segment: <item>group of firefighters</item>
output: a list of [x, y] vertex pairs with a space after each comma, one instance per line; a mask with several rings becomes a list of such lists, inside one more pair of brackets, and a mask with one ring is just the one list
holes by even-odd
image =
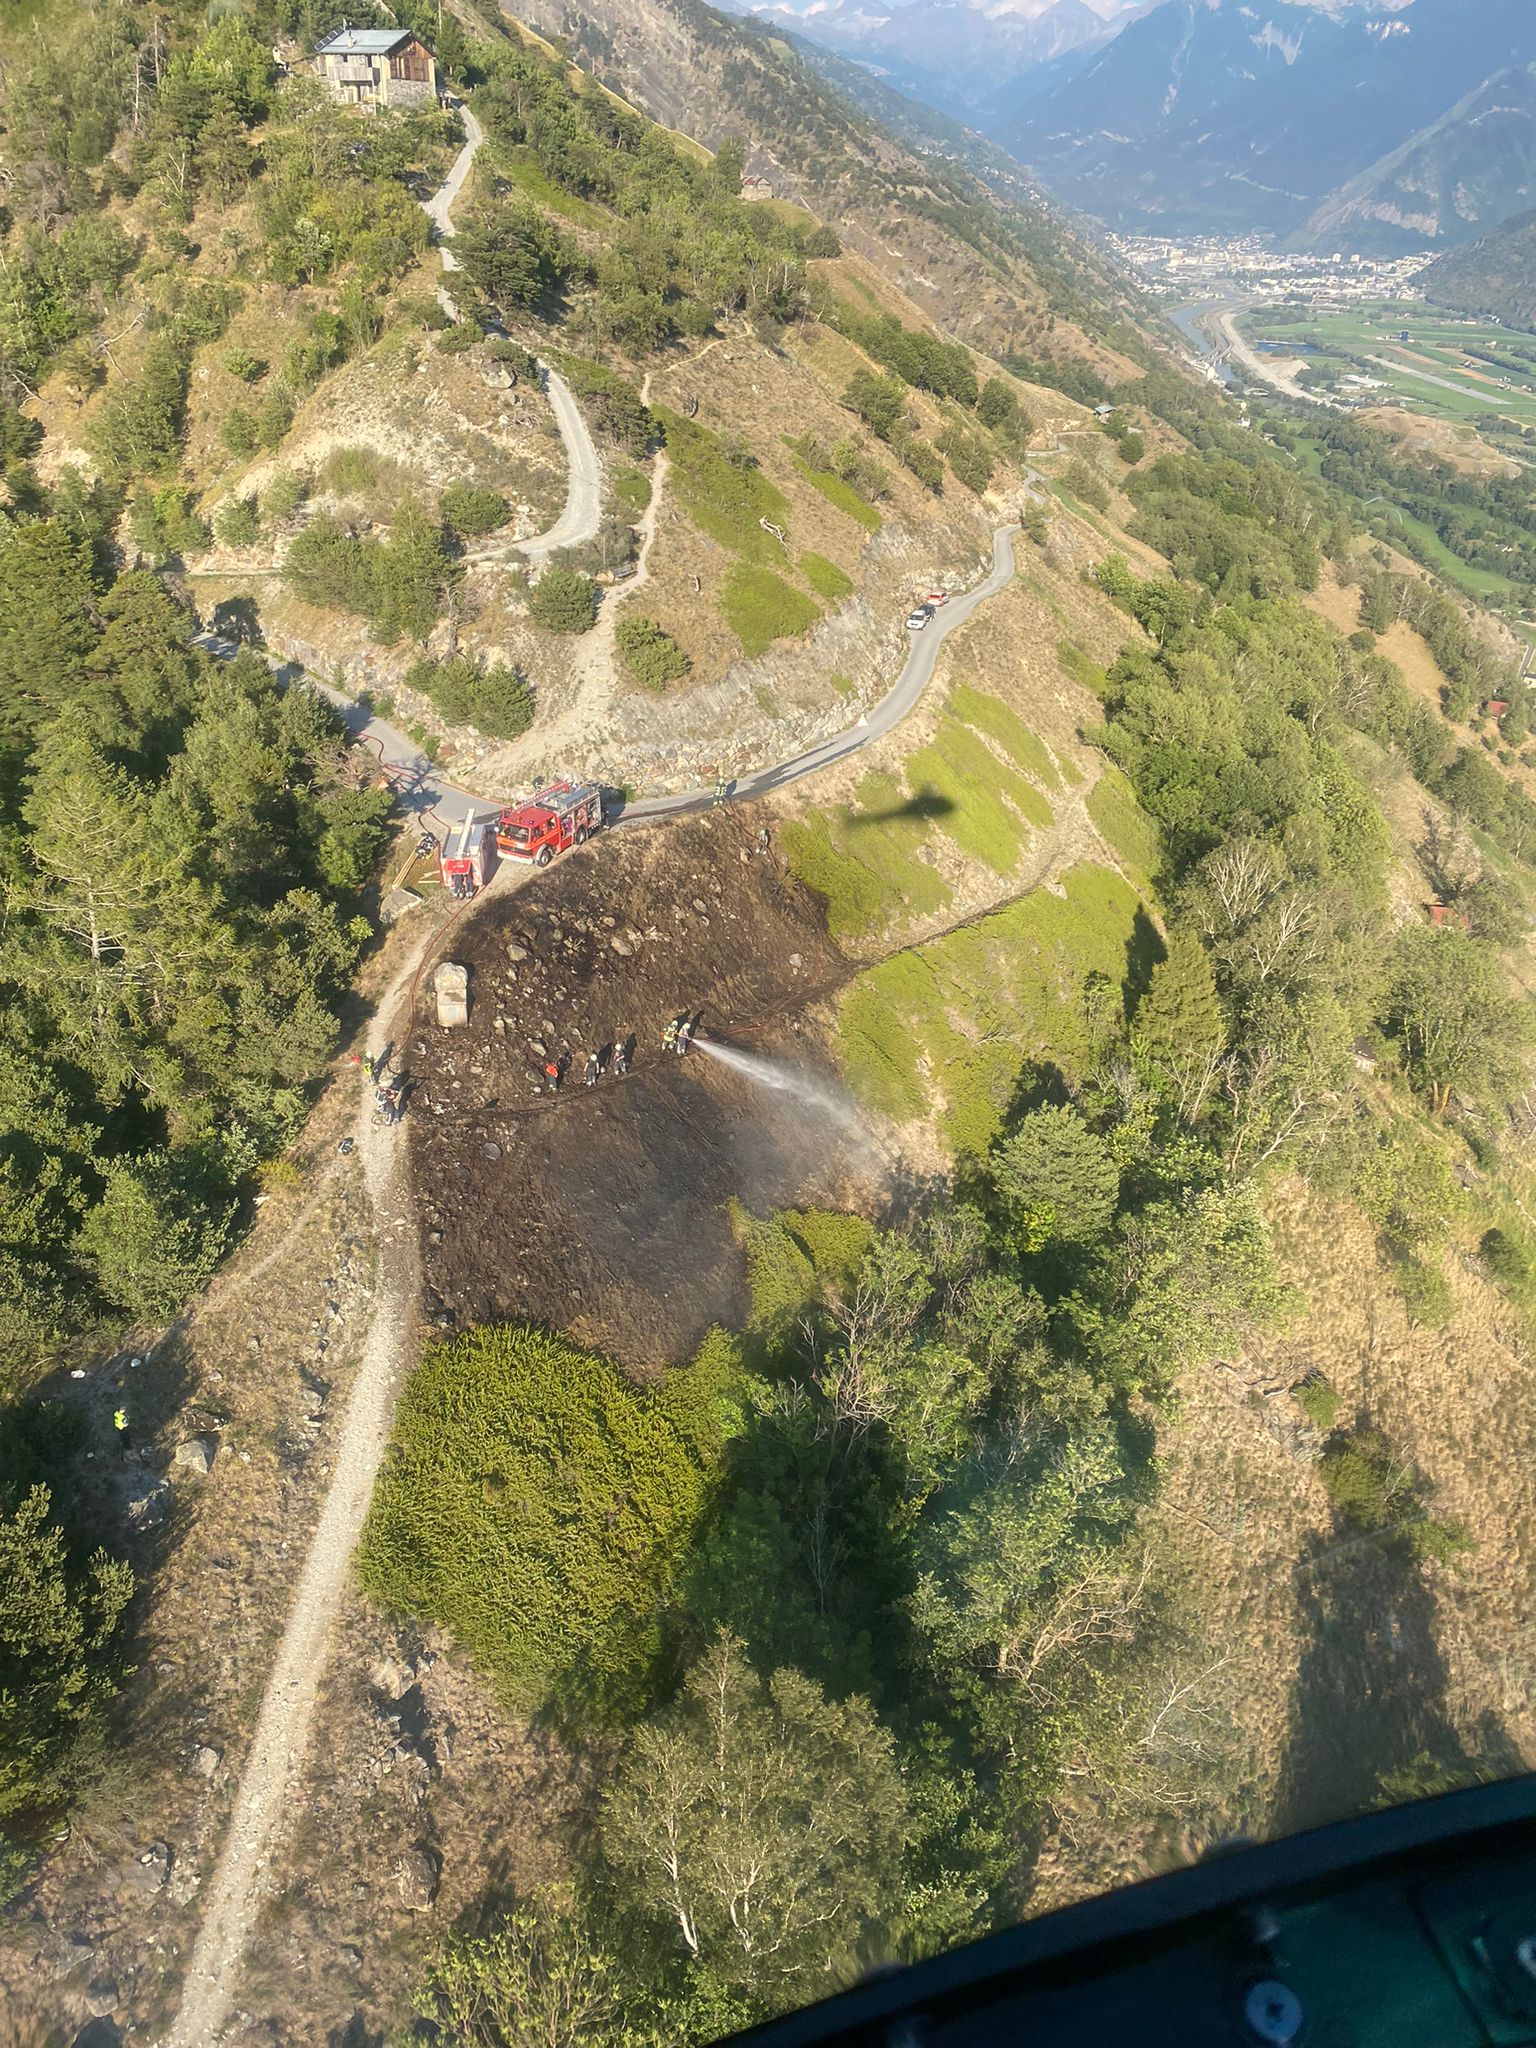
[[[616, 1035], [607, 1046], [587, 1051], [583, 1062], [582, 1075], [584, 1085], [590, 1088], [607, 1074], [620, 1078], [631, 1070], [634, 1038]], [[692, 1044], [697, 1028], [697, 1018], [685, 1011], [670, 1019], [661, 1036], [661, 1050], [681, 1056], [686, 1054]], [[568, 1059], [551, 1054], [543, 1066], [543, 1074], [552, 1092], [559, 1094], [567, 1069]]]

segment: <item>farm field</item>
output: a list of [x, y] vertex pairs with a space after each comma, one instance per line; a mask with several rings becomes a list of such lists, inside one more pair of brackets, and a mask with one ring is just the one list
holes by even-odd
[[1257, 347], [1267, 342], [1317, 352], [1316, 361], [1338, 363], [1346, 372], [1381, 378], [1385, 401], [1444, 419], [1467, 421], [1494, 413], [1517, 428], [1536, 427], [1536, 337], [1395, 301], [1338, 309], [1253, 308], [1240, 315], [1237, 325], [1244, 338]]

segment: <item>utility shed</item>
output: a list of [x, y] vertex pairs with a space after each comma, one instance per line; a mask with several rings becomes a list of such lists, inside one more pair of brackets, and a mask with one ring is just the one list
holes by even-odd
[[314, 62], [317, 74], [335, 99], [343, 104], [364, 107], [416, 107], [436, 101], [438, 90], [435, 60], [427, 46], [410, 30], [342, 27], [316, 45]]

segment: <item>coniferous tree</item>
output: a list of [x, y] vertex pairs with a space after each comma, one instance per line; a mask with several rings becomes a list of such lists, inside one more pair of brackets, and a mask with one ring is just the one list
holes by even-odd
[[1206, 950], [1195, 933], [1176, 930], [1170, 937], [1165, 958], [1154, 968], [1147, 992], [1136, 1009], [1132, 1032], [1133, 1044], [1156, 1077], [1169, 1089], [1184, 1120], [1191, 1121], [1199, 1116], [1213, 1086], [1226, 1032], [1215, 979]]

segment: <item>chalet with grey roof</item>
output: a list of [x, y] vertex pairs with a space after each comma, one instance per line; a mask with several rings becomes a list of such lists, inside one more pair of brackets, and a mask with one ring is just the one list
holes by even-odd
[[410, 30], [343, 27], [316, 45], [315, 69], [335, 99], [343, 104], [371, 108], [382, 107], [411, 108], [435, 102], [438, 91], [436, 64], [430, 49]]

